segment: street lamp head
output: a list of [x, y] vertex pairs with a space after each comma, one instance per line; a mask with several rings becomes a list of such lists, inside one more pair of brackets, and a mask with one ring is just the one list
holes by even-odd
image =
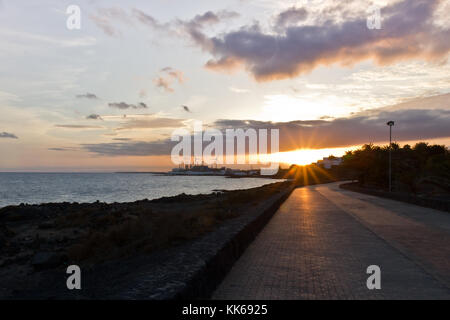
[[388, 121], [387, 124], [389, 126], [394, 126], [394, 121]]

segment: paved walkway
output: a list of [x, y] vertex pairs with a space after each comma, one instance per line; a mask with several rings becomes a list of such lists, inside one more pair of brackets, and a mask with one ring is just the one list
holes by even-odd
[[[212, 299], [450, 299], [450, 214], [395, 201], [338, 189], [338, 183], [312, 186], [296, 189], [244, 253], [214, 293]], [[366, 285], [367, 277], [366, 270], [369, 265], [378, 265], [381, 269], [381, 290], [369, 290]]]

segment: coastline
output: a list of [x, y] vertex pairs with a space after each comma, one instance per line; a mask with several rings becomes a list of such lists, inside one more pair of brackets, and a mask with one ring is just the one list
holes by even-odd
[[422, 196], [410, 193], [393, 192], [389, 192], [385, 190], [379, 189], [370, 188], [362, 186], [357, 182], [350, 182], [348, 183], [340, 184], [339, 188], [351, 191], [394, 200], [412, 204], [428, 208], [430, 208], [447, 212], [450, 212], [450, 200], [442, 197], [440, 198], [435, 198], [428, 196]]
[[[240, 219], [247, 219], [264, 213], [263, 207], [272, 205], [280, 195], [293, 188], [292, 182], [278, 182], [255, 188], [244, 190], [214, 192], [210, 194], [192, 195], [183, 194], [173, 197], [165, 197], [153, 200], [144, 200], [126, 203], [50, 203], [38, 205], [28, 205], [10, 206], [0, 209], [0, 241], [2, 245], [0, 253], [1, 279], [0, 297], [5, 299], [32, 298], [71, 297], [62, 280], [65, 276], [65, 266], [76, 264], [91, 271], [87, 275], [92, 287], [83, 291], [83, 297], [89, 298], [108, 295], [115, 296], [114, 292], [102, 292], [102, 284], [96, 282], [103, 278], [94, 275], [104, 271], [111, 275], [113, 283], [122, 283], [139, 271], [144, 261], [158, 268], [156, 261], [165, 261], [156, 257], [168, 252], [175, 252], [178, 258], [183, 257], [190, 246], [205, 237], [212, 236], [227, 225], [231, 225]], [[234, 226], [240, 228], [245, 225], [242, 221]], [[126, 269], [128, 274], [120, 276]], [[127, 269], [122, 268], [127, 263]]]
[[286, 180], [284, 179], [249, 179], [243, 180], [225, 179], [225, 177], [211, 176], [180, 176], [176, 177], [146, 173], [142, 174], [88, 173], [41, 173], [35, 174], [21, 173], [0, 174], [0, 192], [3, 196], [0, 200], [0, 209], [9, 205], [32, 204], [37, 205], [50, 202], [67, 202], [88, 203], [99, 201], [111, 204], [115, 202], [131, 202], [146, 199], [152, 200], [164, 197], [169, 197], [184, 193], [189, 195], [206, 194], [212, 193], [214, 189], [230, 190], [247, 189], [261, 186], [267, 184]]

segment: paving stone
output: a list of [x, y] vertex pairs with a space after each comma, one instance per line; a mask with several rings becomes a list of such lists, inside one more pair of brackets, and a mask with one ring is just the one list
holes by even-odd
[[[295, 190], [240, 258], [213, 295], [212, 299], [450, 299], [450, 290], [446, 282], [446, 277], [450, 256], [447, 256], [450, 217], [439, 215], [441, 227], [436, 226], [429, 218], [420, 216], [421, 209], [425, 216], [430, 209], [413, 206], [412, 215], [407, 217], [408, 207], [413, 205], [396, 202], [396, 206], [386, 203], [386, 199], [380, 199], [381, 204], [377, 205], [377, 198], [373, 197], [369, 200], [338, 188], [337, 184], [324, 185], [299, 188]], [[369, 276], [365, 271], [369, 265], [378, 265], [381, 269], [381, 290], [369, 290], [365, 284]], [[430, 254], [423, 252], [428, 246]], [[410, 248], [417, 244], [416, 251]], [[424, 267], [432, 265], [439, 268]]]

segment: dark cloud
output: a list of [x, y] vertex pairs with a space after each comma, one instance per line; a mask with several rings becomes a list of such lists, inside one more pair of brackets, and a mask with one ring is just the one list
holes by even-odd
[[[304, 148], [318, 149], [323, 148], [345, 147], [369, 143], [386, 142], [390, 136], [386, 124], [387, 120], [394, 120], [393, 137], [395, 141], [424, 140], [428, 139], [450, 137], [450, 110], [436, 109], [419, 109], [386, 111], [381, 109], [369, 112], [363, 112], [351, 117], [334, 119], [329, 121], [321, 120], [309, 120], [305, 121], [299, 120], [287, 122], [278, 122], [247, 120], [219, 120], [208, 126], [222, 130], [225, 134], [225, 129], [229, 128], [236, 129], [280, 129], [280, 151], [284, 152]], [[145, 142], [86, 144], [82, 147], [91, 152], [103, 155], [116, 156], [136, 156], [169, 155], [176, 142], [167, 139], [150, 142]]]
[[188, 21], [180, 21], [178, 22], [182, 29], [194, 42], [198, 44], [206, 50], [211, 50], [210, 44], [207, 37], [202, 32], [203, 28], [209, 25], [215, 24], [227, 19], [238, 17], [239, 15], [238, 13], [227, 11], [221, 11], [216, 14], [210, 11], [209, 11], [201, 15], [197, 15], [192, 19]]
[[169, 140], [158, 140], [160, 141], [148, 142], [137, 142], [111, 143], [89, 144], [83, 144], [82, 147], [86, 150], [93, 153], [100, 155], [107, 156], [149, 156], [166, 155], [170, 155], [174, 143]]
[[145, 109], [149, 107], [145, 104], [146, 103], [141, 102], [135, 105], [133, 104], [129, 104], [124, 102], [121, 102], [117, 103], [108, 103], [108, 106], [112, 108], [123, 109], [121, 110], [128, 109]]
[[113, 138], [114, 141], [130, 141], [133, 139], [127, 138]]
[[0, 132], [0, 138], [5, 138], [18, 139], [18, 138], [15, 134], [6, 132]]
[[86, 115], [86, 119], [95, 120], [103, 120], [101, 116], [97, 114], [91, 114], [87, 116]]
[[63, 148], [58, 148], [54, 147], [56, 148], [48, 148], [48, 150], [53, 151], [67, 151], [67, 149]]
[[109, 8], [101, 8], [97, 10], [96, 14], [92, 14], [88, 17], [107, 35], [114, 37], [119, 37], [121, 34], [117, 27], [117, 23], [119, 22], [130, 25], [142, 24], [155, 30], [167, 32], [178, 35], [180, 26], [183, 28], [186, 27], [189, 29], [199, 29], [209, 25], [216, 24], [224, 20], [234, 18], [239, 16], [239, 14], [235, 12], [224, 10], [216, 12], [209, 11], [203, 14], [196, 15], [194, 18], [188, 21], [180, 20], [171, 21], [166, 23], [161, 23], [155, 18], [141, 10], [134, 8], [129, 12], [117, 7], [113, 7]]
[[81, 98], [92, 99], [96, 100], [94, 99], [98, 99], [98, 98], [95, 94], [89, 93], [85, 93], [87, 94], [82, 94], [76, 95], [76, 98]]
[[75, 148], [66, 148], [55, 147], [51, 148], [48, 148], [48, 150], [53, 151], [76, 151], [79, 149]]
[[209, 51], [213, 49], [210, 41], [207, 37], [203, 32], [204, 27], [221, 22], [223, 20], [238, 17], [239, 15], [238, 13], [229, 11], [221, 11], [216, 13], [209, 11], [203, 14], [195, 16], [193, 19], [185, 21], [183, 20], [178, 20], [177, 24], [181, 34], [186, 35], [193, 40], [193, 42], [202, 47], [204, 50]]
[[279, 30], [284, 30], [282, 29], [286, 27], [297, 23], [304, 20], [308, 17], [308, 13], [306, 9], [302, 8], [301, 8], [292, 7], [287, 10], [280, 13], [277, 17], [275, 23], [275, 28]]
[[203, 14], [196, 15], [194, 18], [188, 21], [179, 21], [179, 23], [189, 27], [199, 29], [205, 27], [205, 26], [219, 23], [224, 20], [239, 17], [239, 14], [236, 12], [223, 10], [216, 12], [208, 11]]
[[188, 112], [192, 112], [191, 111], [188, 106], [183, 105], [182, 107], [184, 111]]
[[[214, 12], [210, 11], [196, 16], [190, 20], [177, 20], [166, 23], [161, 23], [153, 17], [137, 9], [133, 9], [130, 14], [122, 10], [114, 8], [100, 10], [93, 20], [105, 33], [116, 37], [118, 33], [113, 26], [117, 22], [129, 24], [140, 23], [154, 29], [189, 38], [203, 50], [210, 53], [212, 57], [205, 65], [209, 69], [224, 72], [229, 72], [238, 68], [244, 68], [259, 81], [290, 78], [309, 72], [319, 66], [337, 63], [347, 66], [366, 60], [371, 60], [381, 65], [390, 64], [400, 60], [421, 59], [437, 61], [445, 58], [450, 49], [450, 30], [433, 24], [434, 12], [442, 0], [405, 0], [382, 8], [382, 30], [371, 30], [367, 28], [367, 17], [369, 13], [358, 11], [356, 15], [346, 11], [342, 15], [343, 19], [316, 19], [316, 25], [296, 25], [308, 17], [308, 13], [305, 8], [292, 7], [278, 14], [275, 20], [274, 30], [262, 31], [258, 23], [214, 36], [209, 36], [205, 29], [210, 26], [238, 16], [236, 12], [224, 11]], [[157, 86], [169, 92], [173, 91], [167, 78], [159, 77], [154, 80]], [[335, 11], [342, 11], [344, 4], [339, 4], [325, 9], [324, 16], [328, 16]]]
[[[206, 67], [216, 70], [227, 71], [238, 66], [243, 67], [259, 81], [263, 81], [293, 77], [306, 73], [321, 65], [337, 64], [350, 65], [364, 60], [371, 59], [382, 65], [413, 58], [435, 60], [444, 58], [450, 49], [450, 30], [438, 27], [433, 24], [433, 14], [440, 0], [408, 0], [382, 8], [382, 30], [372, 30], [367, 28], [367, 18], [368, 14], [352, 18], [343, 22], [327, 21], [320, 25], [290, 26], [285, 27], [282, 33], [264, 33], [257, 25], [246, 27], [214, 37], [208, 37], [198, 29], [189, 36], [199, 46], [213, 55], [214, 59], [207, 62]], [[294, 16], [299, 16], [291, 9], [281, 13], [278, 18], [282, 21], [288, 21]]]
[[421, 140], [446, 137], [450, 137], [450, 110], [437, 109], [429, 110], [411, 109], [413, 110], [381, 111], [365, 112], [346, 118], [338, 118], [330, 121], [320, 120], [283, 122], [279, 123], [248, 120], [219, 120], [214, 123], [213, 127], [224, 128], [230, 127], [235, 128], [276, 129], [280, 129], [280, 151], [287, 151], [302, 148], [326, 148], [343, 147], [368, 143], [382, 142], [388, 140], [388, 133], [386, 122], [390, 120], [394, 120], [393, 136], [395, 141]]
[[438, 109], [443, 109], [450, 110], [450, 93], [445, 94], [441, 94], [429, 96], [411, 98], [392, 106], [388, 106], [378, 109], [380, 111], [394, 111], [400, 110], [423, 109], [431, 109], [429, 110]]

